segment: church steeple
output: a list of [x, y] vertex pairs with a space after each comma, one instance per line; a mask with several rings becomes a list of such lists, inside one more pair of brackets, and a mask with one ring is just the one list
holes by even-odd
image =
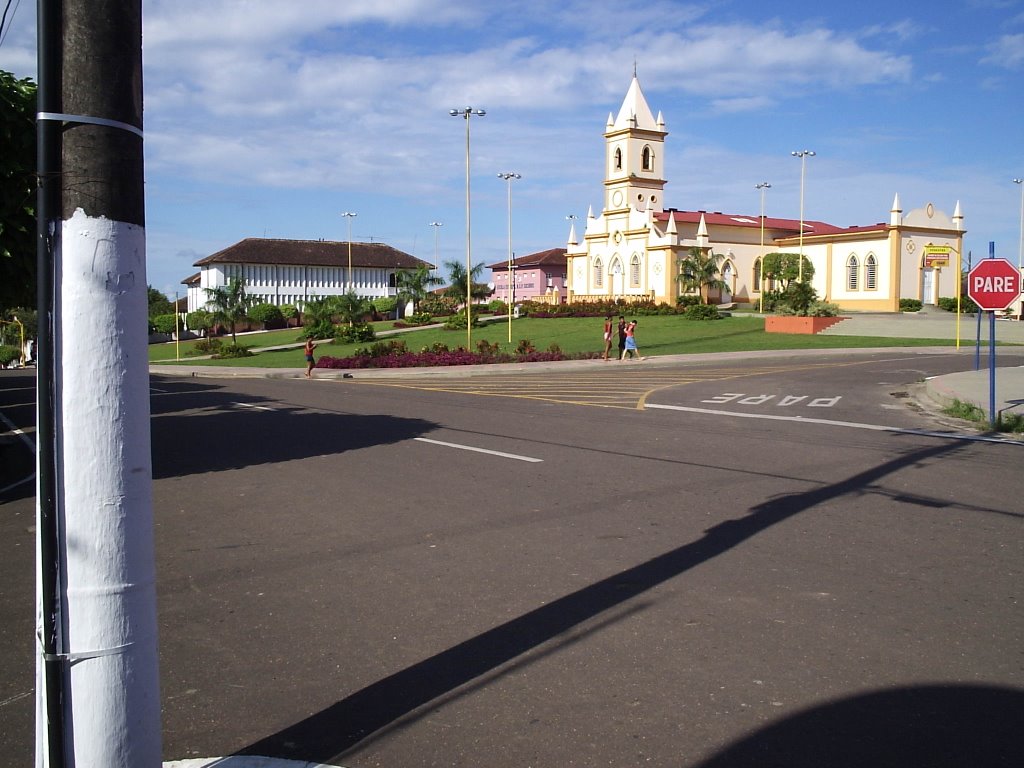
[[604, 136], [606, 141], [605, 211], [632, 209], [660, 212], [663, 206], [661, 194], [664, 186], [664, 140], [667, 133], [661, 112], [656, 118], [649, 106], [635, 73], [617, 115], [613, 120], [610, 115]]

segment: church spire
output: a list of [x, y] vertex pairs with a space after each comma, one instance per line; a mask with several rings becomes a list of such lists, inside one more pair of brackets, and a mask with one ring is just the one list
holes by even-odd
[[613, 129], [623, 129], [636, 128], [656, 131], [661, 130], [644, 96], [634, 71], [632, 81], [613, 125]]

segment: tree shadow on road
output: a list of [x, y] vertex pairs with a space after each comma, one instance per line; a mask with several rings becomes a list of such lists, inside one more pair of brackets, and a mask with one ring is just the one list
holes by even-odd
[[904, 451], [894, 459], [830, 485], [774, 498], [752, 508], [747, 516], [723, 522], [705, 531], [703, 537], [535, 609], [383, 679], [294, 724], [243, 749], [236, 754], [273, 756], [317, 762], [332, 762], [388, 726], [415, 716], [415, 710], [439, 699], [573, 629], [738, 546], [775, 525], [837, 497], [860, 492], [887, 475], [929, 459], [963, 450], [961, 445], [943, 441], [930, 447]]

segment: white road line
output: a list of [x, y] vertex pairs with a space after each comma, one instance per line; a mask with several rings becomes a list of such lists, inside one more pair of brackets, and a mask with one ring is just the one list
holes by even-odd
[[233, 405], [250, 408], [258, 410], [268, 411], [273, 412], [277, 409], [270, 407], [257, 405], [248, 403], [240, 402], [234, 402]]
[[881, 425], [795, 416], [782, 416], [766, 414], [757, 414], [691, 407], [651, 404], [647, 403], [645, 409], [659, 409], [743, 418], [760, 419], [835, 426], [867, 430], [967, 441], [984, 442], [1024, 446], [1022, 441], [977, 435], [972, 435], [900, 428]]
[[[6, 426], [11, 433], [18, 435], [28, 448], [30, 452], [35, 453], [35, 445], [32, 439], [27, 436], [24, 431], [20, 429], [0, 412], [0, 419]], [[0, 489], [0, 494], [4, 493], [18, 486], [35, 479], [35, 471], [25, 477]]]
[[454, 448], [487, 454], [505, 458], [535, 463], [543, 462], [543, 459], [536, 458], [501, 452], [447, 442], [440, 441], [424, 438], [413, 438], [414, 440], [441, 446]]

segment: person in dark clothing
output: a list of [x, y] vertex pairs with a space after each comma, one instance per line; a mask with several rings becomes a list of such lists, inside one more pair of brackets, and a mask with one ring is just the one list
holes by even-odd
[[617, 329], [618, 337], [618, 359], [621, 360], [624, 354], [627, 334], [626, 333], [627, 324], [624, 318], [621, 314], [618, 319]]

